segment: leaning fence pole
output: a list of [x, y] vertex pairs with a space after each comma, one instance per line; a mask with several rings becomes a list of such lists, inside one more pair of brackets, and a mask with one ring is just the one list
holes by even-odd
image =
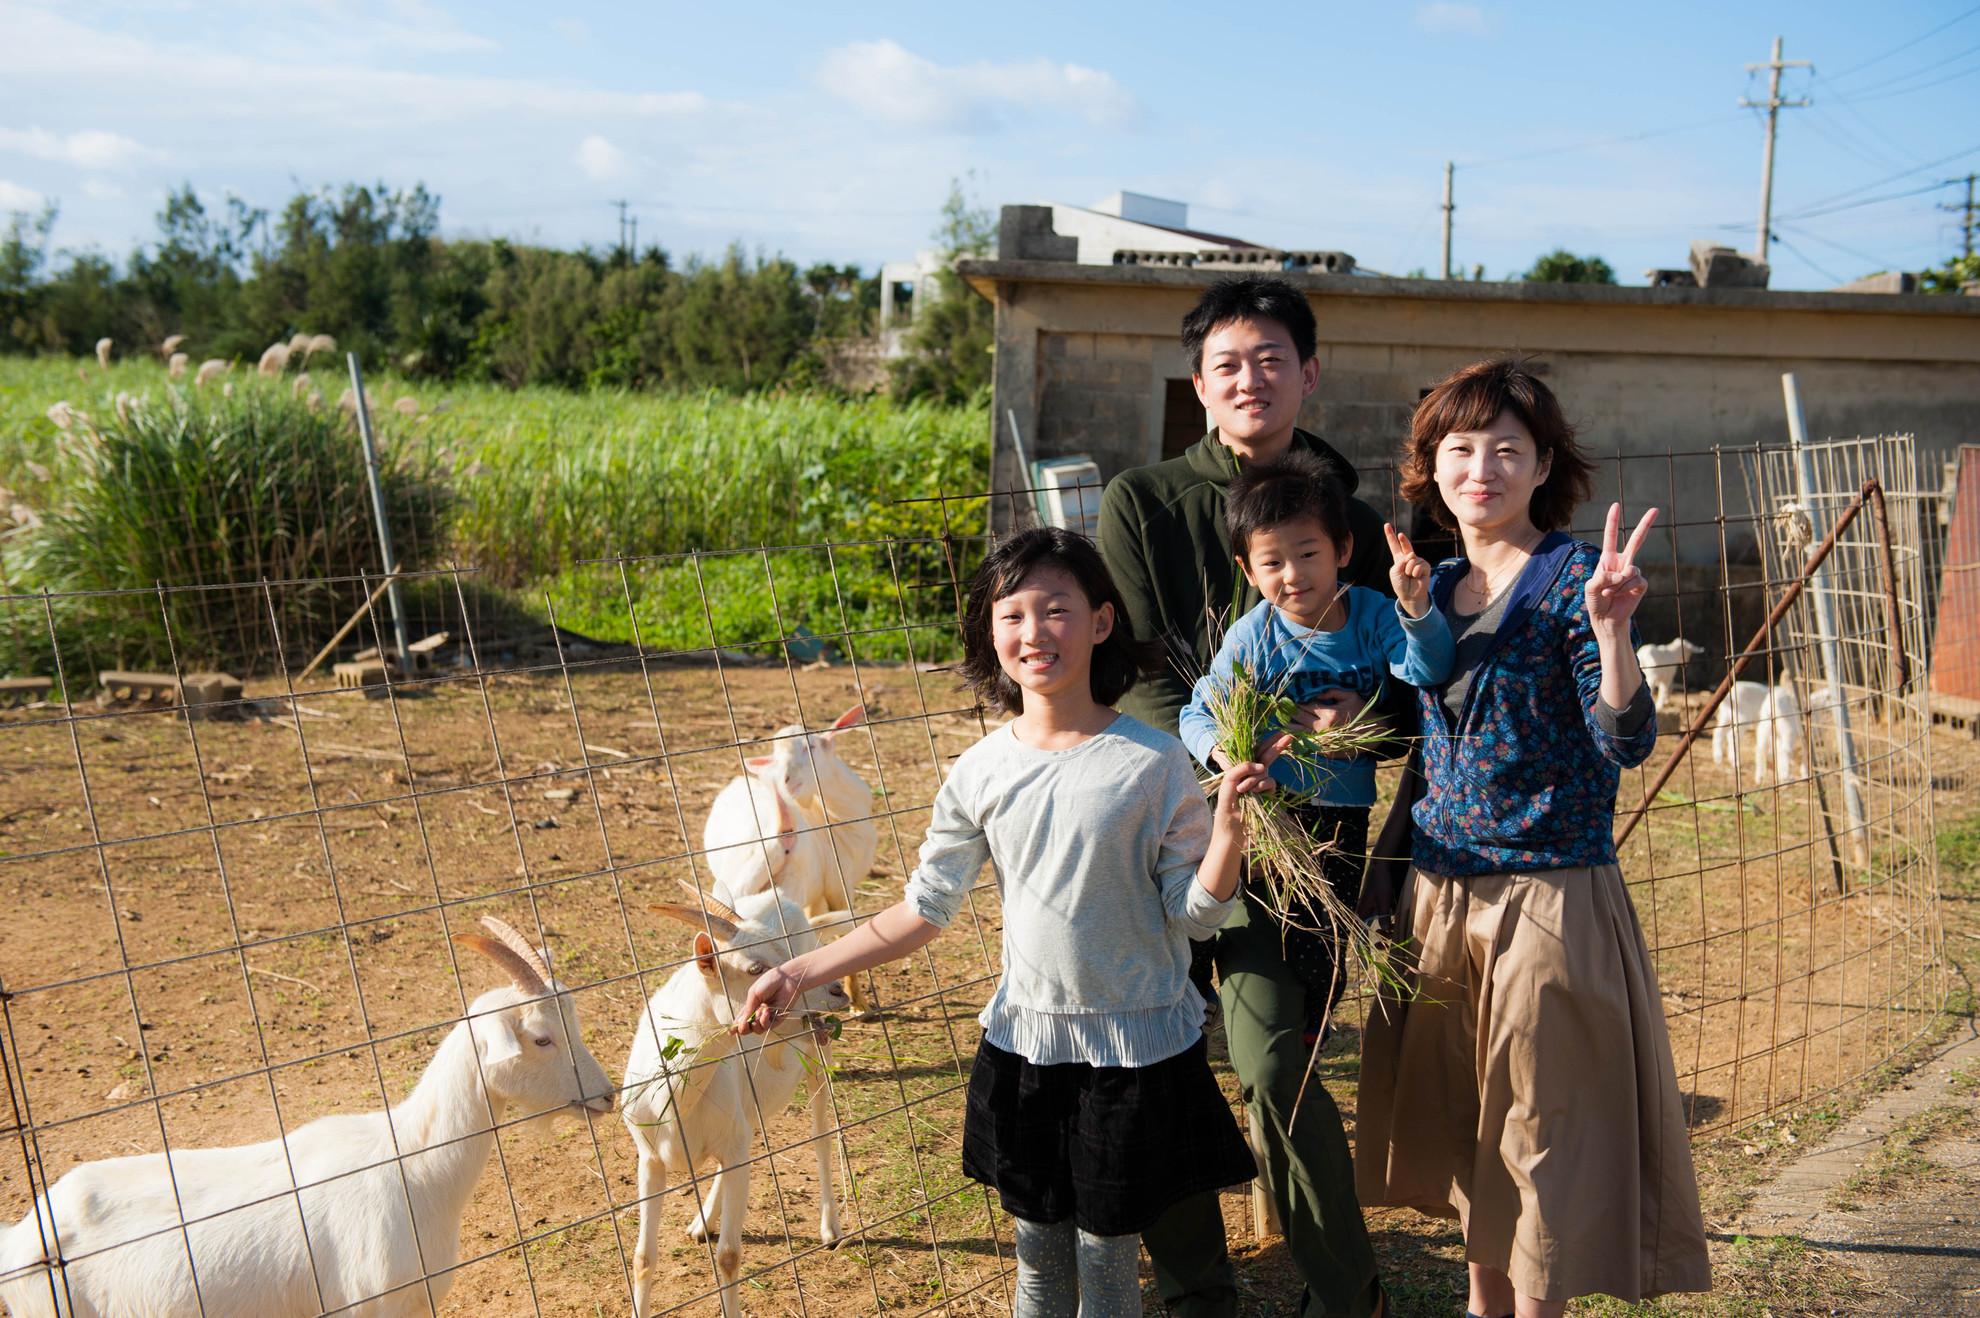
[[355, 411], [365, 459], [372, 507], [380, 549], [394, 631], [400, 671], [405, 674], [410, 669], [407, 632], [397, 578], [397, 567], [391, 541], [379, 473], [377, 455], [358, 355], [350, 351], [347, 359], [355, 405]]
[[[1817, 622], [1818, 646], [1831, 699], [1827, 702], [1836, 735], [1852, 849], [1857, 865], [1869, 865], [1869, 837], [1844, 684], [1845, 671], [1839, 642], [1835, 607], [1826, 567], [1820, 567], [1810, 575], [1809, 586]], [[1781, 376], [1796, 475], [1797, 497], [1817, 539], [1823, 537], [1825, 517], [1817, 501], [1813, 455], [1808, 446], [1804, 413], [1795, 373]]]

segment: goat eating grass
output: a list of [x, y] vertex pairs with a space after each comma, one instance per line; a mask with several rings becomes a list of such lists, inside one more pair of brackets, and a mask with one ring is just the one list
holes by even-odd
[[544, 1124], [564, 1113], [604, 1113], [613, 1110], [611, 1081], [583, 1043], [577, 1010], [568, 990], [551, 975], [545, 954], [500, 920], [483, 917], [493, 937], [456, 934], [454, 941], [481, 953], [508, 974], [512, 984], [482, 994], [440, 1045], [407, 1101], [385, 1112], [324, 1117], [267, 1143], [91, 1161], [68, 1172], [43, 1195], [28, 1216], [0, 1236], [0, 1294], [14, 1318], [88, 1318], [143, 1314], [163, 1318], [285, 1318], [347, 1309], [382, 1318], [436, 1313], [454, 1278], [463, 1212], [511, 1107]]
[[737, 899], [741, 911], [704, 897], [700, 907], [665, 903], [650, 908], [694, 927], [693, 956], [646, 1003], [627, 1064], [621, 1111], [639, 1154], [639, 1234], [634, 1260], [634, 1314], [639, 1318], [651, 1313], [660, 1210], [670, 1171], [683, 1178], [712, 1163], [717, 1171], [688, 1234], [702, 1240], [717, 1222], [716, 1263], [724, 1318], [741, 1318], [737, 1293], [742, 1223], [747, 1210], [753, 1134], [788, 1104], [801, 1078], [809, 1072], [813, 1148], [817, 1158], [821, 1241], [829, 1246], [839, 1239], [838, 1209], [830, 1163], [829, 1045], [815, 1020], [847, 1002], [843, 988], [836, 983], [803, 995], [796, 1032], [738, 1037], [731, 1028], [752, 982], [771, 967], [819, 946], [810, 922], [797, 902], [773, 889]]

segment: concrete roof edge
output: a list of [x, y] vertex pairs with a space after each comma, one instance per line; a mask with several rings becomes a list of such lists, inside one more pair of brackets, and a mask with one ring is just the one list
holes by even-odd
[[[1553, 283], [1506, 283], [1319, 274], [1289, 270], [1280, 276], [1314, 294], [1341, 296], [1377, 295], [1428, 300], [1630, 304], [1681, 307], [1708, 307], [1949, 315], [1980, 315], [1980, 297], [1937, 294], [1870, 294], [1735, 288], [1659, 287]], [[994, 300], [994, 286], [1002, 281], [1091, 285], [1202, 287], [1236, 272], [1167, 266], [1097, 265], [1058, 261], [959, 259], [955, 269], [978, 294]]]

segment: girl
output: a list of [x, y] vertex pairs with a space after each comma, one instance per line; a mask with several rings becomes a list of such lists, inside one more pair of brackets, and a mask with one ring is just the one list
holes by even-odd
[[1625, 1300], [1711, 1288], [1699, 1201], [1655, 971], [1618, 868], [1611, 827], [1620, 771], [1648, 758], [1657, 737], [1654, 709], [1634, 652], [1631, 618], [1647, 587], [1632, 559], [1657, 515], [1653, 508], [1619, 549], [1620, 505], [1612, 505], [1601, 550], [1561, 532], [1590, 490], [1592, 470], [1548, 386], [1516, 361], [1486, 361], [1455, 372], [1420, 403], [1401, 462], [1401, 494], [1460, 535], [1464, 556], [1438, 567], [1430, 588], [1454, 635], [1456, 662], [1446, 683], [1421, 690], [1423, 797], [1414, 807], [1413, 862], [1397, 919], [1416, 958], [1417, 994], [1372, 1013], [1364, 1038], [1356, 1170], [1363, 1204], [1410, 1206], [1463, 1221], [1475, 1318], [1558, 1318], [1570, 1298], [1602, 1291]]
[[805, 990], [901, 957], [928, 943], [953, 919], [987, 859], [1003, 898], [1002, 976], [980, 1019], [984, 1032], [966, 1096], [964, 1172], [994, 1187], [1016, 1222], [1017, 1318], [1139, 1315], [1138, 1234], [1180, 1198], [1250, 1180], [1256, 1166], [1207, 1064], [1202, 999], [1188, 979], [1189, 939], [1211, 937], [1233, 907], [1244, 838], [1237, 795], [1270, 787], [1269, 763], [1288, 742], [1281, 736], [1224, 778], [1212, 817], [1181, 742], [1109, 707], [1137, 681], [1153, 648], [1136, 642], [1119, 594], [1092, 544], [1060, 529], [1022, 531], [992, 550], [973, 580], [963, 620], [964, 676], [984, 701], [1018, 716], [961, 755], [938, 793], [926, 839], [903, 900], [840, 940], [764, 973], [751, 988], [737, 1027], [767, 1030]]

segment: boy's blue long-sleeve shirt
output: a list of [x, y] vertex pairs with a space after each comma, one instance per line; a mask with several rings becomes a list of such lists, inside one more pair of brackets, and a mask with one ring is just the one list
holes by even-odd
[[[1242, 660], [1262, 689], [1278, 687], [1297, 704], [1309, 704], [1327, 689], [1343, 688], [1371, 699], [1389, 675], [1420, 688], [1446, 682], [1454, 661], [1453, 641], [1444, 615], [1434, 606], [1420, 620], [1407, 617], [1395, 602], [1372, 590], [1353, 586], [1346, 591], [1347, 620], [1337, 631], [1312, 631], [1290, 621], [1269, 602], [1261, 602], [1228, 631], [1208, 672], [1193, 685], [1191, 698], [1179, 717], [1180, 736], [1197, 760], [1209, 768], [1218, 735], [1206, 703], [1219, 684], [1228, 680], [1234, 664]], [[1290, 791], [1307, 794], [1322, 805], [1372, 807], [1376, 798], [1374, 757], [1364, 755], [1353, 760], [1325, 760], [1317, 775], [1282, 759], [1273, 765], [1273, 777]]]

